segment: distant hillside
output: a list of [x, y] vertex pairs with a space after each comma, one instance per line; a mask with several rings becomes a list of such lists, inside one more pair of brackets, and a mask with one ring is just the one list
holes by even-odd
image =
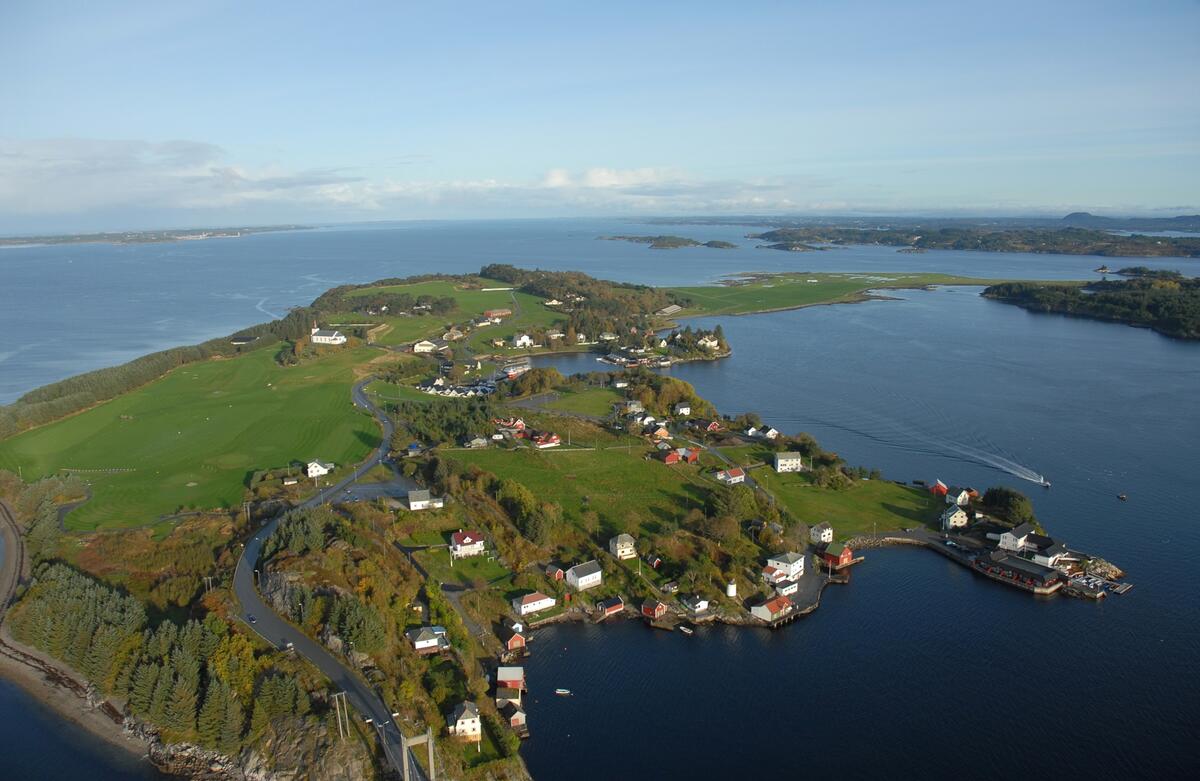
[[1142, 231], [1200, 231], [1200, 215], [1184, 215], [1166, 218], [1139, 218], [1133, 217], [1117, 218], [1100, 216], [1085, 212], [1075, 212], [1065, 216], [1062, 220], [1064, 224], [1074, 227], [1082, 227], [1109, 230]]

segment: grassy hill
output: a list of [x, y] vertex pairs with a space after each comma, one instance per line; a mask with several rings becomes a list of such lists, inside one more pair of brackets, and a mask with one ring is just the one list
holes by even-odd
[[26, 479], [67, 469], [77, 470], [91, 485], [94, 497], [66, 517], [67, 526], [81, 530], [142, 525], [179, 510], [235, 506], [242, 501], [246, 478], [255, 470], [318, 457], [341, 465], [362, 459], [379, 441], [378, 427], [369, 415], [352, 407], [350, 396], [354, 365], [370, 358], [375, 352], [366, 349], [341, 351], [288, 369], [275, 364], [272, 350], [262, 350], [242, 357], [183, 366], [146, 386], [84, 412], [0, 442], [0, 468], [21, 469]]

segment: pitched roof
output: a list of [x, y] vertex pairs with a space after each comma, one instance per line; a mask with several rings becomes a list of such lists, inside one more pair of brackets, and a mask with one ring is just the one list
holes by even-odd
[[633, 545], [636, 541], [629, 533], [621, 533], [611, 539], [619, 545]]
[[616, 607], [623, 607], [624, 605], [623, 599], [619, 596], [614, 596], [596, 603], [601, 609], [606, 610]]
[[827, 529], [832, 530], [832, 527], [830, 523], [825, 521], [818, 524], [811, 529], [813, 530], [822, 531]]
[[418, 501], [428, 501], [431, 497], [430, 491], [427, 489], [415, 489], [408, 492], [408, 499], [411, 501], [415, 500]]
[[787, 610], [793, 603], [785, 596], [778, 596], [765, 602], [763, 606], [772, 614], [776, 614]]
[[470, 545], [482, 541], [484, 538], [482, 533], [474, 531], [460, 531], [452, 534], [451, 539], [452, 544], [457, 545]]
[[535, 592], [525, 595], [520, 598], [520, 604], [525, 605], [533, 604], [551, 598], [540, 592], [535, 591]]
[[841, 543], [832, 543], [827, 546], [825, 551], [825, 555], [839, 557], [846, 551], [850, 549], [847, 546]]
[[514, 680], [524, 680], [524, 668], [517, 666], [511, 666], [509, 667], [499, 667], [497, 670], [497, 680], [507, 681]]
[[456, 706], [452, 716], [452, 721], [457, 722], [463, 719], [475, 719], [479, 718], [479, 711], [477, 706], [473, 702], [465, 701]]
[[573, 574], [578, 579], [589, 575], [601, 573], [601, 568], [599, 564], [595, 559], [590, 561], [575, 565], [568, 570], [568, 574]]
[[1018, 538], [1023, 537], [1035, 532], [1035, 528], [1031, 522], [1024, 522], [1010, 530], [1011, 534]]
[[785, 563], [789, 565], [793, 564], [804, 559], [804, 555], [794, 552], [785, 552], [787, 553], [776, 554], [769, 557], [767, 561], [776, 561]]

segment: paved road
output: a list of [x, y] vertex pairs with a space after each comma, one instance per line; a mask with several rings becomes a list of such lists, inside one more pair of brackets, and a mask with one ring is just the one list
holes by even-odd
[[[296, 652], [321, 670], [340, 690], [345, 691], [349, 702], [362, 717], [372, 719], [389, 763], [398, 773], [402, 773], [401, 757], [407, 757], [414, 778], [424, 780], [425, 774], [410, 751], [404, 751], [402, 734], [392, 720], [391, 713], [377, 693], [332, 653], [276, 614], [261, 598], [255, 585], [255, 567], [259, 561], [263, 543], [275, 529], [282, 516], [269, 520], [248, 540], [235, 569], [233, 587], [245, 616], [253, 615], [257, 621], [251, 627], [268, 641], [280, 648], [291, 642]], [[369, 378], [353, 386], [352, 398], [355, 405], [374, 414], [381, 424], [383, 436], [380, 446], [366, 461], [338, 483], [319, 492], [302, 504], [303, 508], [314, 507], [337, 499], [351, 483], [377, 465], [385, 462], [394, 429], [392, 422], [371, 404], [363, 390]]]
[[0, 621], [3, 616], [15, 590], [23, 575], [24, 563], [24, 543], [14, 517], [6, 504], [0, 501], [0, 562]]

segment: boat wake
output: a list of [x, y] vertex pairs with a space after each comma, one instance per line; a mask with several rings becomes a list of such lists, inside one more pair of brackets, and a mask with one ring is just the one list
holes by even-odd
[[273, 319], [281, 319], [282, 315], [277, 314], [269, 310], [264, 306], [268, 298], [264, 297], [258, 301], [255, 307], [258, 311], [262, 312]]

